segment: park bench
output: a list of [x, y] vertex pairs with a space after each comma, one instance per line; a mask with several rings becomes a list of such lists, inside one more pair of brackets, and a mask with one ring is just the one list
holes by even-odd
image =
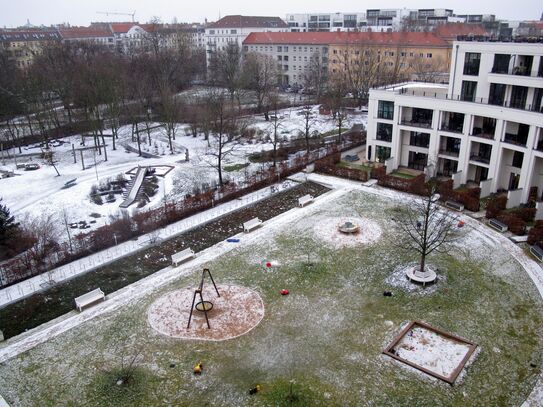
[[91, 305], [97, 302], [105, 299], [105, 295], [103, 291], [99, 288], [87, 293], [75, 298], [76, 308], [81, 312], [84, 307]]
[[528, 236], [526, 235], [522, 236], [511, 236], [510, 239], [512, 241], [515, 243], [526, 243], [528, 239]]
[[498, 219], [493, 218], [489, 220], [489, 226], [502, 233], [507, 231], [508, 230], [508, 226], [505, 224], [499, 221]]
[[534, 245], [530, 247], [530, 253], [535, 257], [541, 262], [543, 262], [543, 249], [541, 249], [538, 245]]
[[312, 195], [308, 194], [299, 198], [298, 201], [299, 207], [301, 208], [310, 203], [314, 201], [314, 197]]
[[261, 220], [258, 218], [254, 218], [244, 223], [243, 224], [244, 232], [248, 232], [247, 233], [254, 229], [258, 227], [262, 224], [262, 220]]
[[180, 252], [176, 253], [171, 256], [172, 262], [173, 267], [177, 266], [183, 262], [187, 260], [191, 259], [195, 257], [195, 253], [192, 249], [188, 248]]
[[449, 200], [448, 199], [445, 203], [445, 206], [451, 209], [461, 212], [464, 210], [464, 205], [461, 204], [455, 201]]

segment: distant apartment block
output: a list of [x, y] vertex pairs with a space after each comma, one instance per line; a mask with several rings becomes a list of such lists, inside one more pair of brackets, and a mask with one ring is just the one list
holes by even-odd
[[366, 12], [361, 12], [357, 13], [353, 12], [351, 13], [309, 13], [287, 14], [286, 21], [291, 32], [312, 32], [319, 31], [323, 32], [340, 31], [352, 31], [359, 30], [366, 25]]
[[285, 32], [281, 33], [251, 33], [243, 43], [243, 52], [255, 52], [267, 55], [276, 60], [283, 85], [303, 85], [311, 66], [324, 70], [330, 75], [342, 75], [349, 66], [361, 71], [371, 63], [374, 70], [378, 64], [380, 71], [394, 71], [403, 76], [410, 76], [421, 70], [426, 72], [436, 69], [445, 74], [448, 70], [450, 62], [451, 45], [432, 33], [348, 32]]
[[225, 50], [228, 44], [237, 44], [241, 49], [243, 42], [251, 32], [288, 32], [288, 26], [281, 18], [277, 17], [229, 15], [222, 18], [216, 22], [209, 24], [205, 30], [206, 52], [208, 65], [212, 53], [218, 51]]
[[41, 53], [44, 46], [61, 41], [61, 36], [57, 30], [43, 30], [39, 29], [19, 30], [0, 30], [0, 46], [7, 52], [8, 58], [12, 59], [18, 67], [24, 69], [30, 66], [35, 56]]
[[388, 171], [403, 167], [419, 170], [433, 170], [437, 176], [451, 177], [456, 185], [474, 183], [481, 186], [484, 196], [499, 190], [515, 191], [522, 202], [526, 202], [531, 186], [537, 186], [540, 192], [543, 186], [543, 43], [454, 42], [449, 85], [436, 85], [412, 83], [370, 90], [367, 154], [367, 160], [385, 162]]

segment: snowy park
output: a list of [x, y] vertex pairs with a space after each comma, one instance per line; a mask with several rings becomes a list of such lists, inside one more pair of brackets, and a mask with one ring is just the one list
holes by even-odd
[[[74, 310], [57, 322], [29, 331], [0, 345], [0, 385], [4, 398], [13, 405], [55, 404], [55, 400], [90, 406], [188, 404], [273, 406], [293, 393], [299, 405], [323, 406], [348, 405], [397, 405], [408, 399], [416, 405], [475, 405], [483, 398], [488, 405], [521, 405], [537, 383], [543, 354], [540, 336], [542, 300], [533, 279], [536, 268], [513, 243], [466, 216], [460, 237], [447, 252], [430, 254], [428, 262], [438, 273], [438, 281], [428, 289], [419, 286], [415, 291], [391, 278], [400, 268], [417, 260], [417, 256], [398, 249], [397, 227], [394, 217], [409, 198], [406, 194], [314, 174], [308, 178], [334, 186], [304, 208], [293, 208], [264, 222], [261, 227], [197, 252], [196, 258], [177, 267], [167, 267], [108, 297], [104, 302], [78, 314]], [[468, 355], [453, 386], [382, 353], [411, 321], [420, 321], [475, 344], [476, 351], [467, 355], [466, 346], [415, 326], [395, 347], [400, 356], [447, 375]], [[207, 328], [203, 313], [196, 314], [197, 322], [187, 330], [191, 299], [204, 268], [211, 270], [220, 298], [208, 280], [202, 296], [213, 304]], [[231, 322], [247, 327], [234, 332], [232, 339], [218, 341], [216, 336]], [[115, 379], [128, 364], [133, 368], [130, 380], [120, 386]], [[357, 224], [361, 229], [351, 234], [339, 234], [338, 226]], [[201, 332], [211, 340], [197, 340]], [[249, 393], [258, 384], [261, 391]]]

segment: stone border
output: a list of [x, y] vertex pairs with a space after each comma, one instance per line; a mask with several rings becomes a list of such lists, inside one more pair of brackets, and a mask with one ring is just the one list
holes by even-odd
[[[423, 322], [421, 321], [415, 320], [407, 324], [386, 348], [381, 352], [392, 358], [434, 377], [444, 381], [452, 385], [477, 348], [476, 344], [468, 340], [447, 332]], [[445, 338], [468, 345], [469, 350], [458, 365], [449, 376], [444, 376], [404, 358], [401, 357], [392, 351], [410, 330], [416, 327], [420, 327], [437, 334]]]

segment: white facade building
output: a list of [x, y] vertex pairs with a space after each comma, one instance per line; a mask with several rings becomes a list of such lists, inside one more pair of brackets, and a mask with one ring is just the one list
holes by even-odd
[[359, 30], [366, 25], [366, 12], [350, 13], [309, 13], [287, 14], [285, 18], [291, 32], [303, 32], [326, 31], [350, 31]]
[[214, 52], [226, 49], [229, 43], [237, 43], [241, 50], [243, 42], [251, 32], [288, 32], [288, 26], [283, 20], [278, 17], [244, 16], [238, 15], [231, 15], [224, 17], [218, 21], [210, 24], [206, 27], [205, 32], [207, 62], [209, 66], [210, 55]]
[[526, 202], [531, 187], [537, 186], [540, 194], [543, 189], [543, 43], [454, 42], [449, 85], [435, 85], [412, 83], [370, 91], [368, 137], [366, 156], [367, 160], [386, 162], [388, 172], [404, 166], [422, 171], [430, 165], [438, 176], [452, 177], [456, 186], [472, 182], [481, 185], [482, 197], [499, 190], [516, 191], [521, 202]]

